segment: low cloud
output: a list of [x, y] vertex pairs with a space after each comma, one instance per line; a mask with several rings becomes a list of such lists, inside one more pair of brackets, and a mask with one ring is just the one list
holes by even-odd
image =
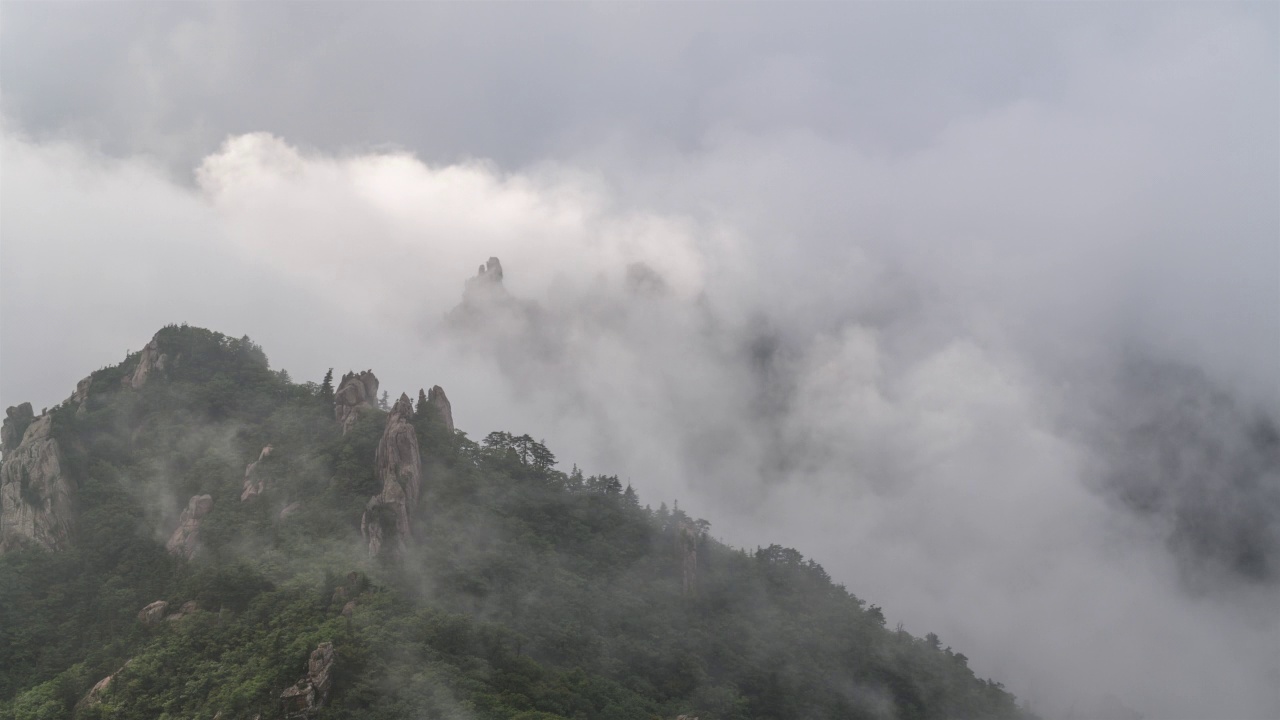
[[[1136, 33], [1067, 32], [1035, 93], [996, 93], [983, 104], [948, 103], [945, 117], [898, 136], [835, 132], [855, 104], [820, 101], [841, 84], [821, 60], [794, 56], [749, 66], [708, 94], [692, 142], [652, 143], [607, 137], [517, 162], [423, 160], [429, 152], [316, 149], [286, 135], [232, 134], [178, 181], [160, 162], [100, 155], [77, 142], [30, 138], [6, 126], [0, 341], [2, 403], [57, 403], [85, 373], [141, 346], [162, 323], [184, 321], [254, 338], [296, 379], [318, 380], [326, 369], [372, 368], [392, 394], [438, 383], [448, 389], [458, 426], [477, 437], [498, 428], [540, 436], [563, 461], [632, 481], [645, 503], [678, 500], [731, 544], [792, 544], [917, 635], [932, 631], [1049, 717], [1083, 717], [1116, 703], [1158, 718], [1265, 718], [1279, 713], [1280, 461], [1275, 437], [1280, 359], [1279, 122], [1274, 35], [1249, 16], [1176, 12]], [[467, 280], [490, 255], [500, 257], [517, 314], [448, 320]], [[877, 122], [923, 114], [885, 107]]]

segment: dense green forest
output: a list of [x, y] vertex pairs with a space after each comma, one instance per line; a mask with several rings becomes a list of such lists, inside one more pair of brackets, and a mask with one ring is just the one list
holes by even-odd
[[[881, 610], [858, 599], [794, 549], [772, 546], [746, 551], [717, 542], [706, 523], [673, 506], [649, 507], [616, 477], [565, 471], [549, 449], [529, 435], [495, 431], [476, 441], [456, 429], [432, 399], [366, 399], [344, 423], [335, 418], [335, 381], [295, 383], [252, 342], [189, 326], [164, 327], [146, 350], [93, 374], [70, 400], [46, 412], [61, 474], [75, 491], [66, 543], [54, 549], [9, 533], [0, 556], [0, 718], [238, 719], [298, 717], [366, 719], [433, 718], [605, 719], [884, 718], [1029, 718], [1000, 684], [975, 677], [964, 657], [938, 641], [887, 628]], [[40, 421], [12, 413], [11, 443]], [[421, 488], [395, 498], [387, 476], [407, 484], [417, 471]], [[14, 504], [33, 492], [16, 468]], [[207, 494], [212, 508], [179, 515]], [[405, 507], [407, 530], [388, 516]], [[23, 450], [10, 447], [4, 461], [17, 463]]]

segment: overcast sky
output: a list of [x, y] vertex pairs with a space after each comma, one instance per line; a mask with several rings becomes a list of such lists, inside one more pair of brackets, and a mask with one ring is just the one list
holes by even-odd
[[[246, 3], [4, 3], [0, 20], [0, 404], [56, 405], [93, 369], [117, 362], [167, 322], [186, 322], [256, 339], [298, 381], [370, 366], [393, 393], [441, 383], [472, 438], [498, 428], [542, 436], [565, 463], [629, 478], [649, 504], [676, 499], [732, 544], [792, 544], [916, 634], [933, 631], [1050, 717], [1083, 717], [1107, 695], [1154, 718], [1280, 717], [1280, 478], [1275, 451], [1253, 439], [1280, 411], [1280, 18], [1274, 3], [677, 5]], [[539, 308], [537, 323], [457, 330], [441, 322], [480, 262], [500, 256], [511, 293]], [[1192, 510], [1229, 529], [1191, 550], [1180, 535]], [[1168, 502], [1140, 514], [1124, 500], [1147, 477]], [[641, 293], [627, 277], [643, 264], [666, 290]], [[1230, 560], [1246, 539], [1264, 560], [1256, 573]], [[1174, 478], [1154, 469], [1171, 446], [1183, 453]], [[1155, 444], [1134, 450], [1129, 431]]]

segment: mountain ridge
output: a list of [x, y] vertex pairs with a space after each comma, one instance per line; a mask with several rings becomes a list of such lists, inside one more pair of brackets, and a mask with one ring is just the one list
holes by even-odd
[[[708, 524], [675, 507], [648, 508], [617, 477], [558, 471], [554, 453], [529, 435], [498, 431], [477, 442], [452, 427], [452, 407], [439, 385], [382, 407], [372, 370], [318, 383], [294, 383], [254, 342], [184, 325], [169, 325], [123, 363], [93, 372], [67, 401], [39, 415], [13, 407], [5, 420], [4, 495], [34, 512], [44, 507], [67, 528], [57, 543], [15, 524], [6, 504], [0, 575], [0, 718], [387, 718], [400, 717], [551, 718], [1029, 717], [999, 683], [976, 678], [964, 658], [931, 634], [922, 640], [884, 627], [884, 614], [833, 582], [821, 566], [791, 548], [732, 549], [711, 537]], [[27, 436], [54, 445], [46, 454], [60, 461], [36, 493], [23, 484]], [[138, 616], [159, 603], [183, 609], [152, 622]], [[51, 491], [69, 488], [56, 513]], [[8, 447], [22, 422], [23, 442]]]

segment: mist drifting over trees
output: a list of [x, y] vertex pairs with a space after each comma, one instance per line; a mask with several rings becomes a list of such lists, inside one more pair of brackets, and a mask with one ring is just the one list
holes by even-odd
[[[572, 467], [631, 486], [642, 505], [678, 502], [728, 547], [795, 548], [841, 585], [916, 638], [935, 632], [981, 678], [993, 678], [1046, 719], [1135, 712], [1150, 718], [1275, 717], [1280, 574], [1280, 92], [1276, 9], [1264, 5], [1147, 6], [557, 7], [8, 5], [1, 30], [0, 406], [57, 407], [93, 368], [111, 368], [173, 322], [254, 338], [297, 387], [371, 367], [391, 397], [440, 384], [477, 454], [491, 430], [524, 436]], [[180, 455], [144, 431], [119, 450], [151, 462], [144, 497], [128, 500], [159, 558], [192, 495], [223, 492], [241, 494], [243, 469], [270, 443], [283, 477], [331, 479], [342, 462], [370, 499], [377, 472], [349, 458], [281, 455], [275, 440], [229, 429], [199, 436], [238, 477], [159, 471]], [[81, 663], [124, 661], [103, 639], [92, 661], [67, 649], [60, 666], [23, 670], [12, 691]], [[272, 692], [294, 685], [321, 637], [296, 635]], [[888, 697], [883, 683], [825, 689], [853, 703]], [[348, 545], [368, 547], [356, 520], [329, 528]], [[386, 426], [375, 423], [350, 442], [373, 454]], [[312, 401], [283, 388], [262, 415]], [[423, 427], [422, 447], [466, 455]], [[500, 259], [497, 282], [474, 279], [489, 257]], [[666, 532], [661, 521], [635, 520], [635, 532]], [[181, 418], [188, 397], [153, 411]]]

